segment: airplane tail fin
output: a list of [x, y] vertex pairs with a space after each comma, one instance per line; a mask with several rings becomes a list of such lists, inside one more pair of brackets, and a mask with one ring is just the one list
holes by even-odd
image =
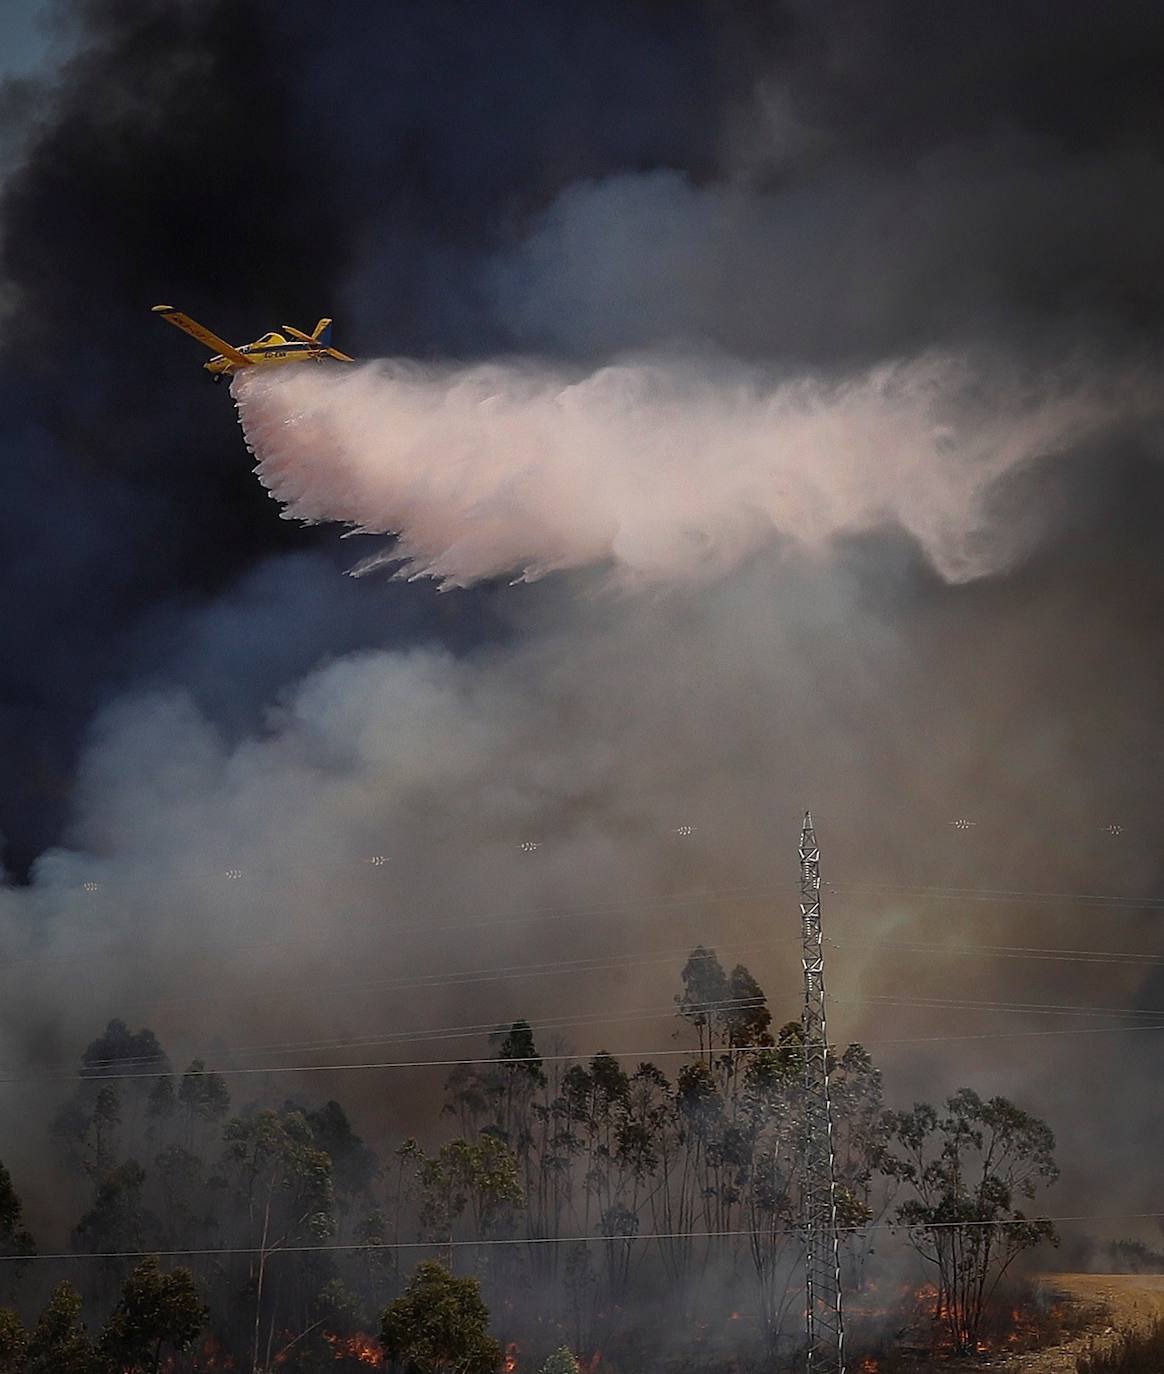
[[332, 321], [330, 318], [324, 318], [319, 320], [311, 336], [312, 341], [320, 344], [327, 348], [330, 344]]

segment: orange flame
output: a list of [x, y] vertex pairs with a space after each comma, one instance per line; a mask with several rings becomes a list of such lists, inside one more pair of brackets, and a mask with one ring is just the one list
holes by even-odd
[[334, 1357], [337, 1361], [349, 1359], [377, 1368], [383, 1364], [383, 1351], [376, 1339], [368, 1333], [360, 1331], [346, 1337], [335, 1333], [323, 1332], [324, 1338], [332, 1348]]
[[506, 1345], [503, 1366], [503, 1374], [516, 1374], [517, 1367], [518, 1345], [516, 1342], [511, 1342]]
[[235, 1369], [235, 1360], [213, 1336], [208, 1336], [193, 1357], [192, 1368], [198, 1371], [225, 1370], [229, 1371]]

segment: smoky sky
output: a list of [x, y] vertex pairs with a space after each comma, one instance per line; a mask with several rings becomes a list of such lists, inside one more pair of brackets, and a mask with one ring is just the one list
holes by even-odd
[[[60, 831], [79, 740], [96, 705], [140, 674], [183, 671], [165, 652], [214, 610], [218, 597], [236, 605], [258, 564], [294, 552], [300, 580], [311, 539], [287, 530], [249, 475], [228, 403], [204, 389], [199, 357], [158, 332], [147, 308], [174, 300], [230, 337], [252, 337], [273, 324], [333, 313], [348, 349], [429, 350], [479, 345], [487, 331], [441, 298], [442, 288], [500, 232], [505, 219], [542, 204], [574, 175], [711, 158], [707, 110], [721, 106], [729, 80], [713, 59], [713, 12], [595, 5], [579, 16], [536, 5], [467, 14], [460, 6], [362, 6], [338, 26], [309, 5], [264, 6], [93, 3], [65, 6], [61, 19], [78, 50], [61, 71], [10, 92], [9, 171], [2, 202], [4, 531], [6, 653], [2, 734], [8, 782], [0, 825], [18, 869]], [[436, 634], [457, 614], [397, 592], [389, 609], [379, 591], [335, 586], [330, 564], [321, 570], [343, 627], [291, 652], [293, 676], [315, 655], [383, 639], [419, 614]], [[345, 291], [354, 262], [376, 256], [381, 304], [355, 312]], [[238, 701], [277, 685], [255, 659], [224, 664]]]
[[[341, 21], [315, 6], [92, 2], [60, 5], [55, 17], [77, 55], [5, 101], [8, 172], [2, 196], [4, 665], [2, 733], [8, 781], [0, 824], [18, 869], [60, 832], [80, 738], [97, 705], [140, 676], [184, 672], [166, 649], [266, 561], [309, 549], [313, 536], [287, 530], [249, 475], [228, 408], [205, 390], [193, 349], [159, 333], [147, 306], [173, 300], [233, 338], [334, 312], [341, 343], [353, 351], [467, 358], [517, 348], [589, 357], [678, 336], [741, 352], [837, 364], [985, 333], [1033, 346], [1148, 348], [1160, 315], [1161, 116], [1155, 69], [1163, 22], [1150, 6], [981, 5], [940, 16], [925, 4], [781, 5], [355, 5]], [[398, 588], [386, 614], [382, 589], [334, 588], [344, 629], [288, 656], [292, 677], [315, 654], [383, 640], [391, 621], [427, 615]], [[272, 673], [230, 663], [238, 698], [269, 695]]]
[[[1150, 4], [721, 3], [226, 4], [224, 0], [78, 0], [57, 10], [73, 57], [0, 96], [5, 168], [0, 194], [0, 624], [0, 828], [22, 893], [9, 892], [20, 952], [65, 954], [106, 933], [126, 954], [64, 1012], [29, 987], [4, 1026], [11, 1053], [51, 1059], [110, 1015], [139, 1016], [200, 1049], [222, 1024], [150, 1008], [181, 975], [167, 942], [190, 937], [189, 966], [211, 971], [241, 915], [212, 883], [163, 902], [144, 883], [233, 866], [242, 839], [278, 873], [323, 850], [352, 861], [389, 844], [410, 854], [393, 912], [608, 898], [610, 888], [656, 896], [679, 882], [773, 881], [803, 802], [819, 803], [839, 872], [893, 882], [1152, 892], [1159, 879], [1162, 502], [1159, 414], [1148, 405], [1027, 460], [983, 497], [995, 529], [1022, 533], [1021, 554], [958, 586], [936, 574], [897, 524], [863, 526], [815, 565], [770, 549], [700, 590], [612, 595], [585, 569], [517, 588], [502, 579], [440, 594], [431, 582], [346, 577], [365, 544], [285, 519], [256, 479], [226, 390], [209, 387], [199, 350], [148, 314], [159, 301], [180, 307], [233, 341], [333, 314], [340, 349], [447, 369], [512, 358], [583, 373], [651, 352], [726, 375], [741, 366], [830, 387], [878, 366], [967, 353], [999, 369], [1110, 389], [1159, 372], [1164, 311], [1163, 15]], [[360, 879], [285, 881], [248, 912], [258, 937], [308, 933], [374, 901]], [[1070, 1115], [1075, 1062], [1099, 1085], [1103, 1060], [1094, 1048], [1037, 1069], [1000, 1047], [975, 1082], [1035, 1090], [1035, 1104]], [[985, 923], [998, 942], [1106, 944], [1092, 912], [1063, 931], [1038, 910]], [[840, 995], [920, 985], [936, 971], [886, 951], [840, 982]], [[846, 934], [902, 932], [909, 914], [849, 898], [840, 913]], [[557, 827], [575, 837], [543, 869], [509, 873], [514, 839], [547, 839]], [[445, 872], [436, 834], [500, 844], [506, 856]], [[981, 995], [1034, 996], [1018, 969], [966, 974]], [[136, 897], [78, 906], [89, 863]], [[915, 1082], [960, 1081], [925, 1047], [906, 1052]], [[1130, 972], [1110, 994], [1150, 1008], [1164, 989]], [[921, 1035], [923, 1026], [851, 1011], [854, 1031]], [[1043, 997], [1102, 998], [1060, 968]], [[434, 1009], [452, 1022], [490, 1016], [448, 992]], [[702, 837], [680, 861], [667, 834], [687, 821]], [[273, 1034], [278, 1009], [249, 1007], [255, 1033]], [[252, 970], [245, 960], [220, 975], [235, 993]], [[1152, 1064], [1147, 1035], [1127, 1049], [1127, 1063]], [[456, 952], [448, 938], [424, 951], [433, 968]], [[302, 1015], [334, 1033], [334, 1006]], [[360, 955], [398, 966], [368, 936]], [[1151, 940], [1144, 919], [1118, 938]], [[700, 933], [657, 930], [660, 945]]]

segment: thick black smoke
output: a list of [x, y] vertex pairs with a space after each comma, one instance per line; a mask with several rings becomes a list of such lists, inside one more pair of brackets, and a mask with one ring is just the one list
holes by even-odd
[[[205, 391], [198, 352], [160, 329], [147, 308], [160, 301], [178, 303], [229, 337], [248, 338], [273, 325], [335, 313], [340, 343], [354, 351], [456, 352], [487, 349], [501, 331], [474, 298], [471, 268], [573, 178], [660, 165], [708, 173], [722, 110], [749, 90], [734, 19], [721, 31], [715, 5], [544, 7], [362, 4], [339, 17], [316, 5], [91, 0], [63, 7], [78, 53], [58, 72], [11, 91], [7, 108], [12, 167], [0, 203], [4, 328], [0, 415], [4, 654], [0, 732], [6, 779], [0, 825], [18, 869], [60, 832], [80, 736], [97, 705], [141, 676], [184, 676], [185, 642], [201, 625], [246, 601], [257, 565], [295, 550], [297, 582], [314, 573], [314, 596], [332, 602], [339, 626], [295, 627], [298, 593], [276, 592], [296, 647], [282, 655], [286, 675], [298, 675], [320, 654], [383, 641], [420, 613], [435, 634], [460, 617], [451, 607], [434, 612], [430, 597], [337, 584], [334, 558], [303, 562], [304, 535], [287, 530], [250, 476], [226, 397]], [[266, 701], [279, 680], [268, 659], [224, 660], [234, 700]], [[268, 602], [254, 613], [269, 628], [281, 612]]]
[[[8, 780], [0, 822], [18, 868], [60, 831], [79, 737], [98, 702], [139, 676], [171, 669], [142, 620], [170, 612], [169, 638], [183, 638], [183, 618], [295, 543], [246, 472], [229, 411], [203, 392], [194, 354], [144, 313], [157, 300], [176, 301], [233, 337], [334, 311], [344, 343], [356, 351], [476, 356], [500, 346], [529, 346], [589, 356], [678, 336], [827, 366], [979, 336], [1085, 349], [1151, 347], [1161, 314], [1162, 124], [1157, 68], [1164, 21], [1147, 6], [1111, 5], [1100, 15], [1041, 4], [993, 4], [941, 15], [925, 4], [656, 5], [355, 5], [340, 18], [316, 5], [90, 1], [61, 7], [78, 52], [60, 71], [5, 101], [12, 169], [3, 190], [3, 525], [5, 657], [0, 728]], [[342, 589], [348, 633], [291, 658], [294, 672], [313, 654], [384, 636], [379, 593]]]

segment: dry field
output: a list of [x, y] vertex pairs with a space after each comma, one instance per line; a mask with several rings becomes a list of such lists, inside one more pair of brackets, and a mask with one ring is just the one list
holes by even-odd
[[1051, 1296], [1062, 1296], [1083, 1307], [1100, 1307], [1105, 1315], [1084, 1334], [1073, 1337], [1060, 1345], [1015, 1358], [1010, 1368], [1025, 1374], [1075, 1374], [1075, 1357], [1093, 1345], [1101, 1346], [1119, 1331], [1130, 1327], [1145, 1328], [1155, 1316], [1164, 1316], [1164, 1275], [1116, 1274], [1052, 1274], [1044, 1277], [1042, 1284]]

